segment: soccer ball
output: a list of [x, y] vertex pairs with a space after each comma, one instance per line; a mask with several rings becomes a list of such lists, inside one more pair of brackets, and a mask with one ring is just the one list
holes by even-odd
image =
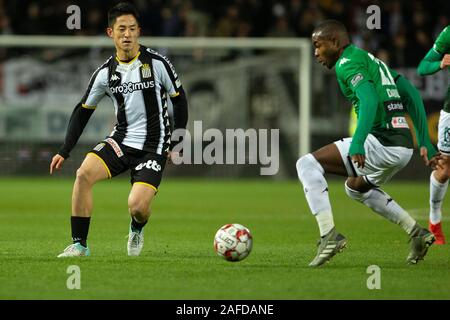
[[242, 225], [238, 224], [226, 224], [218, 230], [215, 235], [214, 242], [214, 249], [217, 254], [228, 261], [240, 261], [244, 259], [248, 256], [252, 249], [252, 236], [250, 232], [247, 228]]

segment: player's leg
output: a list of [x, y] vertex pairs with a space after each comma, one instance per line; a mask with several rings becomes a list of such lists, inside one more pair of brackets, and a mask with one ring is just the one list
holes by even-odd
[[335, 229], [331, 207], [328, 192], [328, 186], [324, 176], [325, 172], [347, 176], [347, 171], [342, 160], [338, 149], [335, 144], [330, 144], [320, 149], [303, 156], [297, 161], [296, 165], [298, 176], [303, 186], [304, 192], [309, 206], [318, 223], [321, 239], [319, 243], [318, 253], [309, 266], [319, 266], [330, 260], [334, 255], [345, 247], [346, 243], [345, 237], [338, 233]]
[[428, 249], [433, 243], [435, 239], [434, 235], [425, 228], [421, 226], [390, 196], [378, 187], [374, 187], [370, 185], [361, 177], [347, 179], [345, 186], [346, 192], [349, 197], [362, 203], [370, 208], [381, 216], [396, 224], [401, 226], [409, 236], [411, 244], [410, 252], [406, 259], [408, 264], [417, 264], [419, 260], [422, 260], [426, 254]]
[[[400, 170], [408, 163], [412, 155], [412, 150], [400, 147], [384, 147], [373, 135], [369, 135], [366, 139], [364, 147], [365, 149], [365, 168], [360, 168], [353, 166], [356, 174], [346, 180], [345, 185], [346, 192], [349, 197], [364, 204], [385, 218], [397, 224], [401, 225], [406, 232], [410, 233], [414, 226], [415, 222], [406, 211], [401, 208], [390, 196], [379, 187], [388, 181]], [[348, 165], [352, 165], [351, 160], [345, 156], [348, 152], [350, 144], [342, 143], [337, 144], [343, 156], [343, 161], [348, 163]]]
[[436, 244], [445, 244], [445, 237], [442, 230], [441, 217], [442, 219], [442, 206], [443, 200], [447, 191], [449, 177], [446, 167], [450, 166], [450, 143], [448, 138], [450, 131], [450, 114], [442, 110], [440, 114], [438, 129], [438, 147], [444, 158], [444, 168], [438, 168], [431, 173], [430, 178], [430, 202], [429, 225], [429, 229], [436, 237]]
[[331, 173], [343, 176], [347, 176], [347, 172], [343, 163], [338, 149], [335, 144], [330, 144], [314, 152], [301, 157], [296, 164], [298, 176], [303, 185], [303, 189], [308, 203], [312, 213], [316, 217], [322, 237], [329, 233], [334, 226], [332, 211], [329, 199], [327, 182], [324, 176], [325, 173]]
[[129, 231], [129, 236], [127, 246], [127, 251], [129, 256], [138, 256], [143, 248], [144, 240], [144, 233], [143, 228], [147, 223], [150, 216], [151, 208], [151, 203], [156, 193], [156, 188], [149, 184], [138, 182], [134, 183], [128, 199], [129, 212], [131, 216], [131, 221]]
[[[442, 217], [442, 204], [449, 184], [448, 179], [447, 172], [446, 168], [438, 168], [432, 172], [430, 176], [430, 202], [429, 225], [429, 229], [436, 237], [436, 244], [442, 245], [446, 243], [445, 237], [442, 229], [442, 225], [441, 221]], [[447, 166], [449, 162], [448, 156], [445, 161]]]
[[411, 233], [416, 223], [416, 221], [402, 208], [398, 204], [391, 196], [378, 187], [368, 184], [364, 178], [365, 177], [351, 177], [346, 180], [345, 187], [346, 194], [351, 198], [365, 205], [381, 216], [394, 223], [399, 225], [409, 234]]
[[103, 159], [93, 153], [88, 153], [82, 164], [76, 173], [76, 177], [73, 190], [72, 199], [72, 216], [77, 217], [91, 217], [93, 202], [92, 195], [92, 187], [97, 182], [111, 177], [109, 169]]
[[127, 248], [128, 256], [138, 256], [142, 250], [144, 242], [144, 227], [147, 223], [151, 212], [151, 204], [157, 192], [159, 186], [166, 161], [166, 157], [152, 153], [148, 153], [144, 156], [134, 161], [131, 169], [132, 183], [133, 185], [128, 200], [129, 211], [131, 218]]
[[390, 196], [378, 187], [388, 181], [409, 162], [412, 154], [412, 150], [400, 147], [385, 147], [378, 142], [371, 134], [367, 139], [365, 144], [366, 160], [366, 164], [364, 169], [356, 168], [359, 177], [349, 177], [345, 184], [345, 188], [347, 195], [351, 198], [364, 204], [383, 217], [396, 224], [400, 225], [411, 238], [411, 252], [407, 259], [408, 263], [416, 264], [418, 260], [422, 259], [426, 253], [428, 248], [434, 241], [432, 234], [422, 227]]
[[76, 177], [72, 195], [72, 207], [71, 224], [73, 244], [67, 247], [58, 257], [85, 256], [89, 256], [89, 250], [87, 244], [87, 238], [88, 234], [93, 201], [92, 198], [92, 186], [98, 181], [106, 179], [110, 177], [110, 173], [108, 168], [102, 159], [97, 154], [89, 153], [76, 173]]
[[92, 194], [92, 187], [98, 181], [113, 177], [128, 169], [124, 161], [124, 154], [118, 145], [112, 139], [108, 138], [98, 144], [90, 151], [77, 171], [72, 197], [72, 215], [71, 219], [72, 237], [74, 243], [70, 246], [61, 254], [58, 257], [89, 255], [89, 250], [87, 246], [87, 239], [93, 203]]

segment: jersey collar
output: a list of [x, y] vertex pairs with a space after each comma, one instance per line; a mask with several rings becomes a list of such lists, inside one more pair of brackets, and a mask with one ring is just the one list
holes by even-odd
[[121, 61], [118, 57], [116, 53], [116, 59], [119, 64], [131, 64], [135, 61], [136, 61], [139, 56], [140, 56], [141, 52], [141, 48], [140, 48], [136, 56], [129, 61]]

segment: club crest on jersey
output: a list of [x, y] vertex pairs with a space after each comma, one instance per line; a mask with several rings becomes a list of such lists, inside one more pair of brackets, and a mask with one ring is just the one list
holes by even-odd
[[142, 78], [150, 78], [151, 76], [151, 69], [149, 65], [150, 64], [143, 64], [141, 68], [141, 69]]

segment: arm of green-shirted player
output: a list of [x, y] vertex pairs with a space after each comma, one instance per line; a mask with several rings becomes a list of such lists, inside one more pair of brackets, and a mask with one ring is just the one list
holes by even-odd
[[359, 113], [356, 130], [351, 143], [349, 151], [349, 154], [353, 161], [357, 162], [358, 166], [364, 168], [365, 160], [365, 156], [364, 143], [373, 125], [377, 111], [378, 101], [378, 97], [373, 83], [369, 82], [365, 82], [356, 88], [355, 93], [359, 100]]
[[[402, 99], [402, 102], [405, 106], [414, 124], [417, 139], [422, 156], [426, 164], [428, 165], [428, 160], [436, 156], [437, 152], [430, 139], [428, 128], [427, 118], [423, 102], [419, 92], [407, 79], [402, 76], [398, 76], [396, 80], [397, 89]], [[427, 154], [424, 154], [424, 150], [421, 148], [425, 148]]]
[[443, 68], [442, 64], [441, 66], [442, 59], [444, 55], [438, 52], [433, 48], [431, 49], [430, 49], [426, 55], [421, 61], [418, 67], [417, 72], [420, 76], [430, 75], [435, 73]]

